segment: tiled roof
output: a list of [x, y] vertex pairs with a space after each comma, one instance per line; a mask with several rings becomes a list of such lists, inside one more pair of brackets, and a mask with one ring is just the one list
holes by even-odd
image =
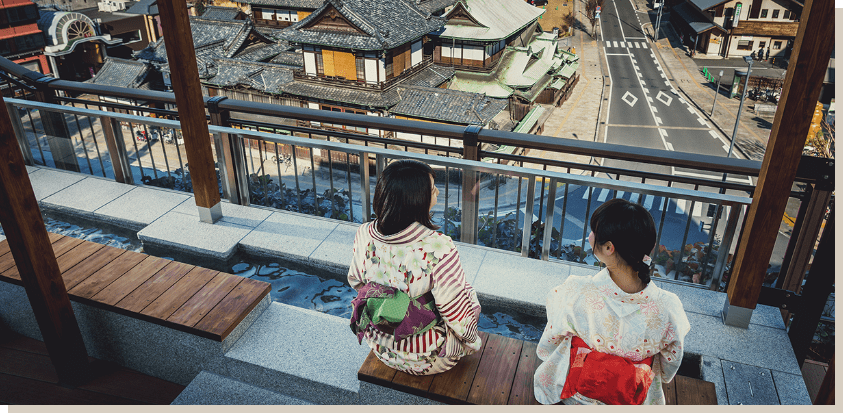
[[460, 0], [467, 5], [466, 10], [481, 26], [459, 24], [459, 20], [451, 20], [444, 26], [444, 30], [438, 35], [443, 38], [449, 38], [483, 40], [498, 40], [505, 39], [535, 21], [546, 11], [531, 5], [522, 0]]
[[401, 85], [411, 85], [429, 87], [437, 87], [453, 77], [455, 73], [454, 67], [442, 66], [432, 64], [419, 72], [409, 77], [401, 82]]
[[293, 74], [290, 69], [282, 68], [276, 65], [261, 63], [247, 62], [231, 59], [213, 59], [216, 72], [216, 76], [202, 82], [224, 87], [239, 86], [247, 86], [253, 89], [268, 93], [281, 93], [279, 89], [281, 85], [289, 83], [293, 81]]
[[284, 51], [275, 56], [275, 57], [269, 61], [272, 63], [294, 67], [299, 68], [303, 68], [304, 62], [302, 54], [297, 52]]
[[228, 7], [208, 6], [205, 10], [201, 17], [201, 18], [205, 19], [214, 20], [235, 20], [241, 12], [239, 8]]
[[149, 71], [149, 67], [143, 63], [131, 60], [107, 57], [103, 65], [97, 74], [92, 78], [85, 82], [100, 85], [133, 88], [137, 88], [145, 79]]
[[138, 14], [149, 15], [157, 15], [160, 13], [158, 11], [157, 0], [140, 0], [126, 10], [126, 13]]
[[253, 5], [262, 5], [293, 8], [296, 9], [311, 9], [311, 10], [321, 7], [325, 0], [241, 0], [242, 3]]
[[400, 100], [394, 90], [386, 92], [343, 87], [338, 87], [334, 85], [305, 81], [295, 81], [281, 86], [282, 91], [289, 94], [311, 98], [356, 105], [365, 107], [378, 108], [388, 108], [393, 106]]
[[419, 2], [417, 2], [417, 7], [423, 11], [430, 13], [433, 13], [446, 7], [451, 6], [455, 4], [457, 0], [422, 0]]
[[688, 0], [701, 10], [704, 11], [711, 8], [718, 6], [720, 4], [728, 2], [730, 0]]
[[481, 94], [444, 89], [413, 86], [398, 86], [397, 91], [401, 101], [390, 109], [390, 113], [413, 117], [462, 124], [485, 125], [508, 106], [507, 100], [487, 97]]
[[[368, 0], [326, 0], [325, 4], [311, 14], [283, 32], [284, 38], [294, 43], [309, 44], [359, 50], [387, 50], [417, 40], [424, 35], [442, 29], [444, 20], [416, 7], [413, 0], [372, 1]], [[309, 29], [302, 29], [320, 17], [321, 13], [331, 7], [335, 8], [345, 19], [365, 33], [361, 34], [335, 31]]]

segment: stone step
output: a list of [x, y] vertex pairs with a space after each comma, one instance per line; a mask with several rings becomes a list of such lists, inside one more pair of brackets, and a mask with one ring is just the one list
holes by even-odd
[[208, 372], [270, 392], [312, 404], [435, 404], [432, 401], [357, 380], [357, 372], [369, 353], [369, 348], [365, 343], [361, 345], [349, 328], [347, 319], [280, 303], [273, 302], [224, 356], [209, 361], [204, 368]]
[[310, 403], [302, 400], [280, 394], [230, 378], [205, 371], [201, 371], [197, 376], [170, 405], [305, 405]]

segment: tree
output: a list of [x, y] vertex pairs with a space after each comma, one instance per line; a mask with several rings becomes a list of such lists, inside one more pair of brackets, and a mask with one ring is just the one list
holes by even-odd
[[564, 29], [566, 35], [570, 34], [574, 26], [575, 20], [574, 14], [569, 12], [565, 15], [564, 16], [562, 20], [563, 22], [563, 31]]
[[599, 7], [602, 9], [603, 4], [605, 0], [586, 0], [586, 16], [590, 22], [591, 26], [592, 37], [595, 37], [595, 28], [598, 18], [597, 8]]
[[821, 128], [812, 136], [807, 140], [803, 153], [812, 156], [826, 158], [835, 158], [835, 136], [834, 115], [832, 114], [830, 119], [828, 112], [822, 116]]

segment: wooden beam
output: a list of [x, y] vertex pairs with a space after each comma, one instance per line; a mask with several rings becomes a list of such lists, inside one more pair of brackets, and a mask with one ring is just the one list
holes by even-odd
[[806, 0], [801, 20], [780, 101], [760, 172], [760, 176], [746, 220], [728, 289], [728, 305], [749, 309], [756, 308], [761, 288], [776, 239], [776, 236], [796, 173], [812, 117], [834, 45], [834, 2]]
[[835, 360], [835, 356], [832, 356], [828, 369], [825, 374], [825, 377], [813, 402], [814, 405], [835, 405], [835, 378], [834, 376], [835, 372], [834, 368]]
[[[3, 109], [0, 114], [0, 222], [6, 235], [9, 246], [47, 349], [60, 381], [69, 384], [79, 384], [85, 381], [89, 373], [86, 349], [68, 295], [26, 168], [22, 154], [16, 140], [9, 113]], [[5, 102], [0, 95], [0, 107], [5, 107]]]
[[[166, 50], [171, 72], [172, 86], [176, 99], [177, 107], [184, 137], [196, 205], [200, 208], [200, 218], [204, 209], [219, 208], [220, 197], [205, 111], [205, 107], [200, 84], [196, 57], [186, 5], [184, 1], [159, 0], [158, 5]], [[222, 214], [214, 217], [214, 222]]]

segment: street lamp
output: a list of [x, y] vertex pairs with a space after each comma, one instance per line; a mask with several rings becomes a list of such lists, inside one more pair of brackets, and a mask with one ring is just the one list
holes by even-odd
[[717, 96], [719, 93], [720, 82], [724, 73], [723, 70], [720, 70], [717, 85], [715, 92], [713, 104], [710, 116], [713, 116], [714, 108], [715, 110], [716, 100]]
[[658, 36], [660, 27], [660, 23], [662, 15], [662, 12], [665, 0], [660, 1], [662, 2], [654, 2], [654, 7], [655, 7], [659, 8], [659, 12], [657, 18], [655, 31], [654, 29], [654, 41], [658, 41]]
[[[737, 114], [736, 121], [733, 131], [732, 137], [727, 157], [728, 158], [731, 156], [735, 142], [741, 113], [744, 102], [748, 89], [748, 82], [751, 75], [751, 71], [753, 63], [753, 59], [749, 56], [744, 56], [743, 58], [748, 65], [748, 69], [745, 82], [744, 89], [741, 96], [739, 107]], [[724, 173], [723, 178], [724, 183], [726, 179], [726, 173]]]

